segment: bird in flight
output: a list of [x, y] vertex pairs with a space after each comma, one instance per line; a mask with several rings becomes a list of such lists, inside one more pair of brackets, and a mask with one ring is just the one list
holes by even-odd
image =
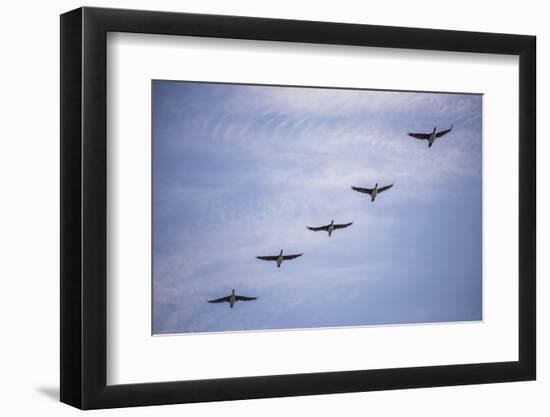
[[303, 253], [290, 255], [283, 255], [283, 250], [282, 248], [279, 255], [269, 256], [257, 256], [257, 259], [268, 261], [276, 261], [277, 263], [277, 267], [280, 267], [283, 261], [285, 260], [289, 260], [294, 259], [303, 255]]
[[352, 186], [351, 188], [355, 191], [371, 195], [371, 202], [374, 202], [378, 194], [391, 188], [394, 184], [387, 185], [379, 188], [377, 183], [376, 183], [374, 188], [367, 188]]
[[208, 303], [219, 303], [228, 302], [230, 306], [230, 308], [233, 308], [234, 304], [238, 301], [250, 301], [255, 300], [258, 298], [256, 297], [250, 297], [238, 295], [235, 294], [235, 290], [233, 289], [231, 294], [227, 296], [216, 299], [210, 300], [208, 300]]
[[329, 225], [322, 226], [316, 227], [305, 226], [310, 230], [313, 231], [326, 231], [328, 232], [328, 236], [330, 237], [333, 231], [337, 229], [342, 229], [347, 227], [353, 224], [353, 222], [351, 222], [343, 224], [334, 224], [334, 220], [333, 219]]
[[434, 127], [433, 131], [430, 133], [415, 133], [409, 132], [408, 135], [414, 138], [422, 140], [428, 140], [428, 147], [431, 147], [436, 138], [439, 138], [445, 135], [450, 132], [453, 128], [452, 124], [451, 127], [448, 129], [436, 132], [436, 127]]

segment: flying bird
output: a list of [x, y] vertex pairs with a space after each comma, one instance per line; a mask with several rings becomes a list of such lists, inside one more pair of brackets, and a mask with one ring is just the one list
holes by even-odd
[[285, 260], [289, 260], [294, 259], [303, 255], [303, 253], [290, 255], [284, 255], [283, 257], [283, 250], [282, 248], [279, 255], [269, 256], [257, 256], [257, 259], [268, 261], [276, 261], [277, 263], [277, 267], [280, 267], [283, 261]]
[[212, 300], [208, 300], [208, 303], [219, 303], [228, 302], [230, 306], [230, 308], [233, 308], [234, 304], [238, 301], [250, 301], [255, 300], [258, 298], [256, 297], [250, 297], [238, 295], [235, 294], [235, 290], [233, 289], [231, 294], [227, 296]]
[[343, 224], [334, 224], [334, 220], [333, 219], [329, 225], [322, 226], [316, 227], [305, 226], [310, 230], [313, 231], [326, 231], [328, 232], [328, 236], [330, 237], [333, 231], [337, 229], [342, 229], [347, 227], [353, 224], [353, 222], [351, 222]]
[[378, 188], [378, 183], [376, 183], [374, 188], [365, 188], [352, 186], [351, 188], [355, 191], [371, 195], [371, 202], [374, 202], [378, 194], [391, 188], [394, 184], [387, 185], [382, 187]]
[[436, 132], [436, 127], [434, 127], [433, 131], [430, 133], [413, 133], [409, 132], [408, 135], [414, 138], [422, 140], [428, 140], [428, 147], [431, 147], [436, 138], [440, 138], [448, 133], [453, 129], [453, 125], [450, 125], [452, 126], [448, 129]]

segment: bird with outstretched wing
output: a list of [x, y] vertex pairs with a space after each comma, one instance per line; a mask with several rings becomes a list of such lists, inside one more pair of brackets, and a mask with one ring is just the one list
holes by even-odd
[[428, 142], [428, 147], [431, 147], [436, 138], [439, 138], [443, 136], [452, 131], [453, 127], [453, 125], [448, 129], [443, 130], [439, 131], [436, 131], [436, 126], [431, 133], [418, 133], [408, 132], [408, 136], [421, 140], [427, 140]]
[[371, 196], [371, 202], [374, 202], [378, 194], [391, 188], [395, 184], [385, 185], [387, 186], [378, 187], [378, 183], [376, 183], [374, 188], [368, 188], [352, 186], [351, 187], [353, 190], [358, 192], [367, 194]]
[[235, 290], [233, 289], [231, 294], [227, 296], [211, 300], [208, 300], [208, 303], [220, 303], [227, 302], [230, 304], [230, 308], [233, 308], [234, 304], [238, 301], [250, 301], [258, 299], [256, 298], [258, 297], [253, 297], [238, 295], [235, 294]]
[[323, 226], [316, 227], [306, 226], [306, 228], [312, 231], [324, 231], [328, 232], [328, 236], [330, 237], [333, 231], [337, 229], [342, 229], [348, 227], [354, 223], [352, 222], [351, 222], [343, 224], [334, 224], [334, 220], [332, 220], [330, 224]]
[[283, 250], [282, 248], [279, 255], [267, 256], [257, 256], [256, 258], [261, 260], [268, 261], [273, 261], [277, 262], [277, 268], [278, 266], [279, 268], [283, 261], [287, 260], [291, 260], [301, 256], [303, 255], [303, 253], [297, 254], [287, 255], [283, 255]]

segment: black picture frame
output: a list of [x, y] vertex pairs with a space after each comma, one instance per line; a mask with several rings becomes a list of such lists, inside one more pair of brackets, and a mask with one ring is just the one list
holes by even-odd
[[[275, 397], [533, 380], [536, 375], [536, 38], [532, 36], [289, 20], [164, 12], [93, 8], [83, 7], [61, 15], [61, 306], [60, 310], [61, 330], [61, 401], [82, 409], [89, 409]], [[265, 376], [118, 385], [107, 385], [107, 315], [106, 254], [107, 236], [106, 41], [108, 32], [120, 32], [345, 45], [517, 55], [519, 59], [519, 293], [519, 361], [487, 363]]]

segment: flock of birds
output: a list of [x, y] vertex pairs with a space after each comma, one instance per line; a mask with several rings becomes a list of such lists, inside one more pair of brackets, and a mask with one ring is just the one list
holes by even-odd
[[[448, 129], [437, 131], [436, 126], [431, 133], [415, 133], [409, 132], [408, 135], [416, 139], [428, 141], [428, 147], [431, 147], [436, 139], [445, 135], [453, 129], [453, 125]], [[208, 303], [228, 303], [231, 309], [237, 301], [250, 301], [257, 300], [258, 297], [243, 296], [235, 294], [235, 289], [233, 289], [231, 294], [217, 299], [208, 300]], [[295, 259], [302, 256], [303, 253], [283, 255], [283, 248], [278, 255], [258, 256], [255, 258], [266, 261], [275, 261], [279, 269], [283, 261]], [[362, 193], [367, 194], [371, 196], [371, 202], [374, 202], [378, 194], [391, 188], [394, 184], [379, 187], [377, 182], [373, 188], [368, 188], [352, 186], [352, 190]], [[316, 227], [306, 226], [306, 228], [312, 231], [327, 231], [329, 238], [335, 230], [347, 228], [353, 224], [353, 222], [337, 224], [332, 220], [330, 224]]]

